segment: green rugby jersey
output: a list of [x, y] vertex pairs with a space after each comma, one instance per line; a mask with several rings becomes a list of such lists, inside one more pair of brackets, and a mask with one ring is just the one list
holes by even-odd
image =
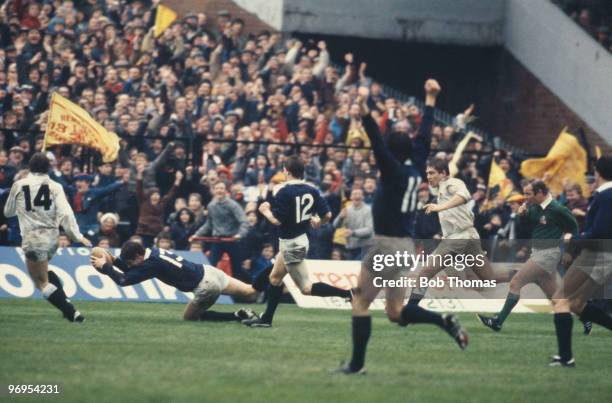
[[540, 249], [554, 247], [559, 245], [559, 240], [564, 233], [571, 233], [576, 236], [578, 232], [578, 227], [577, 222], [569, 209], [552, 199], [543, 210], [541, 204], [530, 205], [527, 211], [523, 214], [518, 216], [518, 225], [529, 228], [531, 233], [533, 247]]

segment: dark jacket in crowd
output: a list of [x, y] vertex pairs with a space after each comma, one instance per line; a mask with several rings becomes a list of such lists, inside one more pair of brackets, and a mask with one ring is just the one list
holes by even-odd
[[[171, 226], [171, 236], [177, 250], [187, 250], [189, 247], [189, 243], [188, 239], [198, 228], [195, 222], [195, 216], [192, 211], [187, 208], [183, 208], [176, 213], [175, 220]], [[190, 218], [188, 222], [186, 223], [181, 222], [180, 217], [183, 212], [187, 212]]]
[[166, 206], [174, 197], [177, 187], [173, 186], [165, 196], [161, 197], [159, 202], [155, 205], [152, 205], [150, 201], [150, 197], [155, 191], [159, 192], [158, 188], [150, 188], [145, 195], [143, 189], [143, 180], [137, 180], [136, 183], [137, 195], [140, 206], [140, 211], [138, 221], [138, 225], [136, 230], [136, 234], [140, 235], [157, 236], [163, 229], [163, 219]]

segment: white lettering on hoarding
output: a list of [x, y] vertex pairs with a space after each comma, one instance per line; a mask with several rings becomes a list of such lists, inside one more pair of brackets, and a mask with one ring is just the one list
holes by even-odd
[[161, 298], [157, 289], [154, 284], [152, 280], [148, 280], [141, 283], [140, 283], [144, 290], [148, 298], [156, 300], [158, 300]]
[[[13, 296], [26, 298], [32, 296], [34, 292], [34, 284], [27, 274], [15, 267], [7, 264], [0, 264], [0, 287]], [[18, 286], [13, 285], [7, 278], [11, 277], [19, 282]]]
[[[75, 273], [77, 281], [82, 289], [93, 297], [101, 299], [117, 298], [121, 298], [122, 296], [117, 286], [112, 279], [105, 275], [100, 273], [91, 266], [87, 265], [81, 265], [76, 268]], [[91, 278], [93, 278], [96, 277], [102, 282], [102, 287], [94, 286], [91, 282]]]
[[135, 290], [133, 286], [124, 286], [126, 287], [122, 287], [121, 291], [123, 292], [126, 298], [131, 299], [138, 299], [139, 297]]

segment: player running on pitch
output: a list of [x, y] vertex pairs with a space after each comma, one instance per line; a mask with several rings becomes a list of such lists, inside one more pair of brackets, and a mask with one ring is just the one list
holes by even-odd
[[[415, 247], [411, 237], [413, 230], [418, 188], [422, 180], [420, 170], [413, 165], [411, 160], [413, 149], [428, 155], [431, 142], [431, 129], [433, 122], [433, 110], [440, 87], [436, 81], [430, 79], [425, 83], [426, 105], [418, 134], [412, 141], [407, 133], [395, 132], [387, 134], [384, 140], [375, 121], [370, 114], [367, 104], [368, 90], [362, 87], [358, 91], [359, 102], [365, 130], [370, 139], [380, 174], [372, 208], [375, 238], [363, 261], [358, 281], [358, 287], [352, 301], [352, 332], [353, 350], [351, 362], [340, 367], [337, 371], [346, 374], [364, 373], [365, 354], [371, 331], [371, 316], [368, 308], [381, 290], [374, 285], [374, 278], [379, 277], [386, 279], [399, 279], [402, 275], [400, 267], [388, 266], [381, 271], [373, 271], [375, 255], [393, 255], [399, 252], [415, 253]], [[459, 323], [455, 315], [449, 314], [442, 315], [422, 309], [417, 305], [404, 305], [405, 288], [386, 288], [386, 312], [390, 320], [404, 326], [413, 323], [428, 323], [437, 325], [446, 331], [463, 350], [468, 344], [467, 335]]]
[[490, 317], [478, 314], [478, 317], [483, 324], [495, 331], [500, 331], [504, 322], [520, 299], [520, 290], [529, 283], [536, 283], [542, 290], [548, 299], [551, 299], [557, 287], [556, 279], [557, 269], [561, 259], [561, 253], [560, 244], [563, 234], [577, 235], [578, 227], [576, 220], [568, 208], [553, 199], [547, 187], [543, 181], [537, 180], [526, 185], [522, 190], [527, 200], [518, 210], [518, 226], [531, 228], [532, 248], [531, 256], [514, 277], [510, 283], [509, 291], [502, 309], [497, 315]]
[[304, 261], [309, 247], [309, 241], [306, 232], [310, 224], [315, 228], [328, 221], [332, 215], [326, 202], [321, 196], [319, 190], [304, 181], [304, 163], [298, 155], [289, 156], [283, 168], [288, 180], [276, 188], [272, 203], [264, 202], [258, 210], [273, 224], [280, 227], [279, 252], [269, 277], [270, 283], [267, 307], [261, 318], [244, 321], [246, 325], [253, 327], [271, 327], [274, 314], [281, 297], [283, 289], [283, 279], [288, 272], [303, 294], [323, 297], [336, 296], [346, 298], [351, 298], [350, 291], [341, 289], [322, 282], [312, 283], [309, 278], [307, 267]]
[[[183, 320], [198, 321], [240, 321], [257, 317], [252, 311], [242, 308], [235, 312], [217, 312], [208, 310], [216, 301], [221, 294], [237, 296], [248, 298], [255, 296], [256, 291], [251, 286], [229, 276], [222, 271], [213, 266], [193, 263], [167, 250], [155, 248], [144, 248], [140, 243], [133, 241], [127, 241], [122, 246], [119, 258], [113, 257], [107, 252], [107, 256], [96, 256], [92, 254], [90, 261], [93, 267], [107, 275], [117, 284], [123, 287], [139, 283], [149, 279], [155, 278], [184, 292], [194, 292], [194, 298], [187, 305], [183, 315]], [[110, 264], [108, 258], [113, 262]]]
[[58, 246], [59, 231], [57, 226], [61, 225], [72, 240], [89, 247], [92, 243], [80, 233], [74, 214], [67, 200], [62, 186], [50, 179], [47, 173], [50, 167], [49, 161], [45, 154], [40, 152], [34, 154], [29, 161], [29, 172], [26, 177], [16, 181], [12, 186], [4, 211], [5, 217], [11, 217], [17, 215], [22, 236], [22, 246], [25, 256], [27, 268], [35, 285], [41, 292], [45, 299], [62, 312], [63, 316], [71, 322], [83, 322], [85, 318], [70, 302], [66, 296], [59, 278], [53, 271], [48, 270], [48, 263], [55, 254]]
[[[493, 272], [492, 268], [481, 247], [480, 237], [474, 226], [474, 215], [467, 203], [472, 198], [463, 180], [449, 176], [449, 166], [447, 161], [439, 159], [428, 160], [426, 173], [429, 184], [437, 194], [437, 203], [424, 205], [426, 214], [438, 213], [443, 236], [439, 246], [430, 254], [442, 256], [461, 254], [465, 256], [480, 256], [484, 264], [470, 270], [481, 280], [494, 280], [499, 283], [509, 281], [511, 277], [511, 272], [507, 270]], [[419, 272], [419, 277], [431, 279], [444, 268], [440, 260], [425, 267]], [[423, 299], [427, 288], [421, 287], [413, 289], [409, 300], [409, 304], [417, 304]]]

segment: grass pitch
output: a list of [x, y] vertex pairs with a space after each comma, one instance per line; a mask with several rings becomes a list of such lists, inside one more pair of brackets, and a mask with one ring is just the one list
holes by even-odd
[[[368, 375], [348, 377], [328, 372], [350, 355], [350, 313], [345, 311], [304, 310], [288, 305], [279, 306], [273, 329], [250, 329], [236, 323], [189, 323], [180, 321], [183, 305], [112, 302], [77, 302], [77, 307], [88, 317], [85, 325], [70, 324], [43, 301], [2, 299], [0, 303], [0, 384], [19, 383], [29, 384], [59, 382], [63, 384], [63, 393], [57, 397], [32, 397], [30, 401], [109, 402], [169, 401], [244, 402], [436, 402], [440, 401], [587, 402], [608, 402], [612, 393], [612, 337], [608, 331], [596, 326], [591, 336], [583, 336], [580, 322], [574, 322], [574, 352], [577, 362], [577, 369], [547, 368], [549, 354], [557, 353], [552, 316], [544, 314], [513, 314], [499, 335], [480, 325], [473, 314], [461, 314], [460, 318], [470, 333], [470, 347], [462, 353], [447, 335], [435, 327], [424, 325], [401, 328], [388, 322], [382, 312], [375, 312], [367, 360]], [[237, 306], [217, 306], [218, 310], [230, 311]], [[15, 401], [28, 401], [25, 396]]]

